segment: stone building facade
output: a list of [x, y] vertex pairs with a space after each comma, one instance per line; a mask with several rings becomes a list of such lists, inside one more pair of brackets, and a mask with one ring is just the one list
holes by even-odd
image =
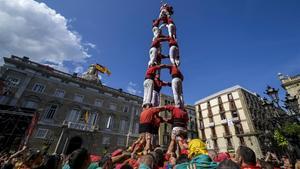
[[281, 85], [286, 91], [289, 95], [293, 97], [294, 97], [295, 95], [298, 100], [299, 109], [298, 110], [300, 109], [300, 75], [290, 76], [285, 76], [281, 74], [279, 74], [278, 77], [282, 85]]
[[208, 149], [214, 149], [217, 151], [222, 152], [235, 151], [239, 145], [245, 145], [253, 149], [258, 157], [262, 157], [263, 152], [262, 148], [263, 142], [259, 142], [261, 133], [259, 129], [263, 126], [263, 121], [258, 121], [264, 119], [264, 115], [265, 110], [261, 104], [261, 100], [256, 94], [249, 91], [248, 90], [237, 85], [227, 89], [218, 92], [200, 100], [195, 103], [199, 137], [207, 143]]
[[5, 64], [1, 68], [0, 75], [7, 83], [8, 91], [6, 95], [0, 98], [0, 104], [5, 105], [34, 109], [39, 112], [39, 120], [36, 128], [32, 136], [29, 141], [29, 145], [34, 145], [34, 147], [41, 148], [46, 144], [50, 145], [49, 152], [68, 153], [81, 146], [86, 147], [92, 154], [101, 154], [107, 146], [109, 148], [124, 147], [130, 144], [134, 139], [138, 137], [138, 129], [139, 115], [141, 110], [142, 98], [125, 92], [120, 89], [116, 89], [97, 83], [92, 83], [79, 77], [75, 74], [72, 75], [32, 61], [25, 57], [21, 58], [16, 56], [4, 57]]

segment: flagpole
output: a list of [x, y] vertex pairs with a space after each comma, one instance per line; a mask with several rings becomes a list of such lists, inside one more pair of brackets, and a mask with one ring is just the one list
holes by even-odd
[[[58, 140], [55, 148], [54, 153], [57, 153], [57, 151], [61, 141], [64, 134], [64, 129], [65, 131], [64, 125], [62, 131]], [[63, 153], [63, 152], [62, 151], [62, 153]]]

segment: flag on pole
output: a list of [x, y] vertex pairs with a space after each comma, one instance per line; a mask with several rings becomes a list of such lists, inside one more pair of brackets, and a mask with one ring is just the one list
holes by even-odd
[[89, 118], [89, 112], [87, 110], [84, 115], [84, 121], [87, 125]]
[[27, 128], [25, 140], [23, 145], [26, 145], [28, 142], [29, 138], [32, 134], [37, 124], [39, 117], [39, 113], [37, 112], [35, 112], [33, 118], [32, 116], [31, 122], [28, 128]]
[[108, 70], [109, 69], [99, 64], [96, 64], [95, 67], [99, 72], [108, 74], [109, 75], [112, 73]]

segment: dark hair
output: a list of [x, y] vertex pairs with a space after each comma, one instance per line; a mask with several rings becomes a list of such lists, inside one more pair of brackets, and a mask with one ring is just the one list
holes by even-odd
[[158, 147], [154, 149], [155, 157], [155, 161], [157, 165], [157, 166], [162, 167], [163, 167], [164, 163], [164, 153], [162, 148]]
[[70, 157], [69, 158], [69, 165], [71, 169], [81, 169], [83, 166], [85, 162], [89, 157], [90, 159], [88, 151], [84, 148], [80, 148], [82, 149], [78, 149], [71, 153]]
[[111, 161], [111, 156], [112, 155], [108, 154], [106, 155], [98, 162], [98, 166], [101, 167], [105, 166], [105, 165]]
[[271, 163], [263, 161], [260, 161], [260, 163], [261, 169], [273, 169], [274, 167]]
[[240, 169], [239, 165], [234, 162], [231, 160], [225, 160], [220, 163], [219, 164], [217, 168], [218, 169]]
[[60, 156], [58, 155], [50, 155], [45, 163], [46, 168], [49, 169], [58, 169], [60, 160]]
[[176, 164], [181, 164], [182, 163], [189, 162], [188, 156], [186, 154], [183, 154], [179, 155], [179, 156], [177, 160], [176, 159]]
[[254, 151], [248, 147], [244, 146], [240, 146], [239, 149], [239, 154], [241, 157], [244, 163], [250, 165], [255, 165], [256, 163], [256, 156]]
[[14, 169], [14, 165], [11, 163], [5, 163], [7, 164], [2, 164], [2, 165], [1, 169]]
[[130, 165], [126, 164], [122, 166], [121, 165], [120, 169], [133, 169]]

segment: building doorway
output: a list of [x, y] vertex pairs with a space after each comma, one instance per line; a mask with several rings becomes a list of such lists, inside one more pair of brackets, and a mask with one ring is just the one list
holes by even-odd
[[81, 148], [82, 144], [82, 138], [79, 136], [74, 136], [76, 137], [72, 137], [69, 142], [66, 153], [67, 155], [70, 154], [75, 150]]

